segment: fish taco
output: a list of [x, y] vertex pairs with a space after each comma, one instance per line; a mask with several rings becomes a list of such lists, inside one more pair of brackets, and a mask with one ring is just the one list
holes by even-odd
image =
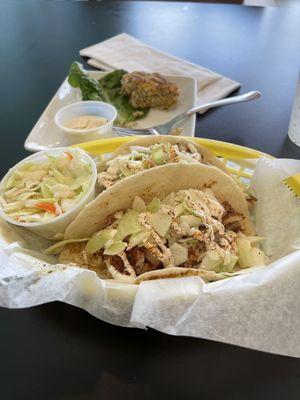
[[258, 246], [259, 239], [255, 235], [249, 216], [248, 205], [244, 195], [239, 187], [231, 177], [215, 167], [198, 164], [169, 164], [156, 169], [154, 168], [132, 176], [106, 190], [84, 209], [69, 226], [65, 233], [65, 241], [57, 244], [48, 249], [48, 254], [58, 254], [60, 263], [76, 265], [96, 271], [101, 278], [133, 283], [139, 283], [144, 280], [199, 275], [206, 281], [215, 281], [239, 273], [246, 268], [265, 264], [265, 255]]
[[108, 159], [101, 163], [99, 167], [100, 171], [98, 175], [98, 180], [102, 190], [106, 189], [125, 178], [152, 168], [168, 164], [202, 164], [214, 166], [226, 172], [226, 167], [224, 162], [217, 158], [214, 154], [204, 147], [186, 138], [174, 136], [150, 136], [127, 142], [118, 148]]

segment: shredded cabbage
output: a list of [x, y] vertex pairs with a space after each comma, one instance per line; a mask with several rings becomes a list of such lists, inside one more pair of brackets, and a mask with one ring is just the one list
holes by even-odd
[[155, 144], [148, 147], [138, 146], [131, 146], [128, 153], [129, 154], [121, 155], [107, 162], [107, 167], [105, 171], [101, 172], [98, 176], [100, 184], [106, 188], [127, 177], [150, 168], [169, 163], [201, 163], [202, 161], [201, 155], [194, 146], [174, 145], [167, 143]]
[[[131, 208], [117, 212], [110, 217], [108, 226], [93, 235], [86, 244], [85, 250], [90, 253], [101, 251], [100, 255], [108, 266], [111, 273], [122, 273], [119, 269], [123, 266], [129, 274], [140, 274], [145, 265], [151, 269], [174, 267], [191, 268], [197, 268], [218, 273], [228, 273], [252, 266], [264, 265], [268, 260], [257, 243], [263, 239], [256, 236], [245, 236], [238, 227], [230, 229], [226, 227], [226, 220], [234, 211], [225, 209], [224, 205], [215, 196], [211, 189], [197, 190], [189, 189], [172, 193], [161, 200], [157, 197], [146, 203], [142, 198], [135, 196]], [[243, 216], [238, 214], [233, 216], [242, 220]], [[117, 256], [121, 259], [118, 261], [112, 256]], [[117, 262], [116, 268], [111, 264]]]
[[91, 180], [91, 166], [81, 160], [81, 156], [79, 151], [73, 149], [72, 153], [66, 152], [54, 157], [47, 154], [47, 160], [40, 162], [30, 162], [22, 164], [15, 170], [3, 186], [1, 200], [1, 204], [4, 211], [8, 216], [20, 222], [46, 222], [72, 209], [76, 203], [89, 189]]

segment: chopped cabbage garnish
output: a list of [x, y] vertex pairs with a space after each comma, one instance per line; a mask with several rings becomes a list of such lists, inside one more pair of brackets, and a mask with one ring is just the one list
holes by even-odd
[[238, 248], [239, 261], [239, 265], [243, 268], [249, 267], [253, 266], [253, 257], [251, 251], [251, 243], [247, 238], [243, 236], [239, 236], [236, 240], [236, 244]]
[[135, 234], [142, 230], [142, 228], [138, 220], [138, 211], [134, 210], [129, 210], [124, 214], [118, 222], [117, 232], [116, 235], [115, 239], [121, 241], [127, 237], [133, 234]]
[[84, 238], [82, 239], [70, 239], [62, 241], [59, 242], [46, 249], [44, 252], [44, 254], [49, 255], [54, 255], [59, 254], [63, 247], [68, 244], [73, 243], [85, 242], [89, 240], [90, 239]]
[[177, 243], [174, 243], [170, 248], [174, 261], [174, 265], [177, 266], [186, 262], [188, 258], [188, 249], [181, 245]]
[[253, 266], [260, 266], [265, 265], [266, 261], [266, 257], [264, 253], [261, 249], [254, 247], [251, 249], [251, 253], [253, 258]]
[[183, 215], [179, 217], [180, 222], [182, 223], [186, 223], [190, 228], [194, 227], [198, 227], [203, 221], [203, 219], [202, 218], [191, 215]]
[[[247, 267], [263, 265], [266, 263], [266, 258], [262, 250], [258, 246], [258, 242], [263, 239], [256, 236], [246, 236], [237, 228], [227, 229], [223, 222], [230, 217], [234, 210], [227, 210], [221, 202], [215, 196], [211, 189], [197, 190], [190, 189], [169, 194], [161, 201], [157, 196], [147, 203], [141, 198], [136, 196], [130, 209], [118, 211], [109, 217], [110, 224], [104, 229], [97, 232], [90, 238], [85, 247], [87, 253], [95, 253], [101, 251], [99, 255], [107, 265], [112, 276], [122, 273], [122, 268], [126, 268], [127, 274], [138, 275], [146, 271], [169, 267], [196, 268], [217, 273], [231, 273]], [[243, 216], [232, 215], [236, 218], [243, 218]], [[120, 260], [110, 257], [118, 256]], [[113, 263], [117, 263], [115, 268]]]
[[104, 247], [105, 247], [107, 243], [112, 241], [116, 233], [116, 230], [112, 229], [106, 229], [99, 232], [96, 232], [89, 240], [85, 248], [88, 253], [94, 253], [100, 250]]
[[132, 248], [141, 244], [149, 238], [150, 234], [151, 233], [145, 230], [140, 232], [139, 232], [130, 236], [129, 241], [129, 243], [128, 248]]
[[240, 235], [236, 239], [236, 244], [238, 248], [238, 256], [239, 264], [241, 268], [246, 268], [256, 266], [264, 265], [266, 262], [266, 258], [262, 250], [258, 248], [250, 246], [254, 242], [253, 237], [248, 237], [242, 234], [238, 234]]
[[135, 196], [133, 203], [132, 208], [137, 211], [142, 212], [146, 211], [146, 205], [144, 201], [141, 197], [137, 196]]
[[91, 179], [91, 166], [82, 161], [80, 152], [74, 149], [72, 153], [66, 152], [55, 157], [47, 155], [48, 160], [40, 162], [30, 162], [22, 164], [15, 170], [3, 186], [1, 202], [4, 212], [10, 217], [20, 222], [46, 222], [72, 209], [76, 203], [89, 190]]
[[210, 251], [207, 251], [201, 263], [201, 269], [203, 269], [209, 271], [218, 271], [220, 268], [223, 262], [223, 259], [221, 255], [216, 251], [212, 251], [214, 250]]
[[158, 146], [153, 146], [151, 150], [151, 157], [155, 164], [157, 165], [161, 165], [167, 163], [166, 156], [168, 154], [163, 145], [156, 145]]
[[154, 213], [158, 211], [160, 207], [160, 199], [156, 197], [154, 197], [149, 204], [148, 203], [147, 209], [150, 213]]
[[156, 213], [152, 214], [149, 214], [149, 221], [154, 230], [162, 237], [164, 237], [167, 233], [170, 227], [172, 221], [172, 217], [170, 215], [161, 213]]
[[99, 173], [98, 177], [101, 185], [107, 188], [118, 182], [126, 177], [130, 176], [147, 169], [169, 163], [202, 163], [201, 155], [193, 145], [179, 144], [172, 145], [168, 143], [163, 143], [161, 144], [155, 144], [148, 147], [138, 146], [131, 146], [127, 154], [122, 154], [107, 162], [105, 170]]
[[115, 255], [125, 250], [127, 243], [120, 241], [119, 241], [112, 244], [104, 250], [104, 255]]

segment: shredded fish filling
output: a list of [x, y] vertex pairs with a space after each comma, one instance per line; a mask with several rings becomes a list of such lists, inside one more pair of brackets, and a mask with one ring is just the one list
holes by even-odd
[[231, 272], [242, 268], [265, 264], [266, 258], [262, 250], [258, 249], [259, 238], [245, 236], [242, 232], [243, 215], [234, 212], [228, 204], [217, 199], [211, 189], [196, 190], [190, 189], [172, 193], [163, 199], [155, 198], [146, 204], [140, 197], [136, 197], [130, 209], [119, 211], [110, 217], [108, 227], [97, 233], [87, 242], [85, 250], [97, 253], [106, 266], [107, 270], [112, 278], [127, 280], [138, 276], [146, 272], [171, 267], [191, 268], [217, 272]]
[[98, 175], [99, 183], [105, 188], [107, 188], [127, 177], [150, 168], [170, 163], [202, 163], [202, 158], [201, 156], [193, 144], [189, 143], [186, 145], [181, 144], [172, 145], [168, 143], [161, 144], [156, 144], [148, 147], [138, 146], [132, 146], [129, 153], [125, 155], [121, 155], [107, 162], [107, 169]]

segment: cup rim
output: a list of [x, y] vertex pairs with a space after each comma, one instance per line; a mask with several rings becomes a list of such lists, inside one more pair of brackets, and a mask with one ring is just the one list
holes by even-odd
[[91, 180], [89, 189], [86, 193], [75, 206], [66, 212], [60, 215], [53, 218], [53, 220], [45, 222], [20, 222], [8, 216], [3, 209], [2, 205], [0, 203], [0, 216], [9, 223], [22, 227], [27, 228], [43, 226], [48, 226], [54, 223], [58, 222], [62, 220], [71, 214], [82, 205], [86, 199], [90, 196], [91, 192], [95, 189], [95, 185], [97, 180], [97, 169], [95, 161], [83, 150], [79, 148], [61, 147], [40, 151], [33, 154], [27, 157], [20, 161], [8, 170], [0, 182], [0, 192], [2, 195], [3, 189], [3, 184], [11, 175], [18, 167], [24, 163], [49, 153], [50, 151], [57, 152], [65, 152], [63, 151], [71, 152], [75, 150], [80, 151], [82, 156], [86, 159], [91, 166]]
[[97, 128], [81, 129], [76, 129], [68, 128], [63, 125], [59, 122], [59, 118], [63, 112], [68, 109], [72, 108], [81, 104], [95, 104], [100, 105], [112, 110], [114, 114], [113, 118], [109, 119], [108, 122], [102, 125], [98, 128], [99, 130], [104, 128], [115, 121], [117, 117], [117, 112], [116, 108], [112, 105], [108, 103], [99, 101], [77, 101], [79, 102], [72, 103], [67, 105], [63, 107], [58, 111], [56, 113], [54, 119], [55, 123], [59, 129], [60, 129], [65, 132], [73, 134], [82, 135], [83, 135], [97, 131]]

